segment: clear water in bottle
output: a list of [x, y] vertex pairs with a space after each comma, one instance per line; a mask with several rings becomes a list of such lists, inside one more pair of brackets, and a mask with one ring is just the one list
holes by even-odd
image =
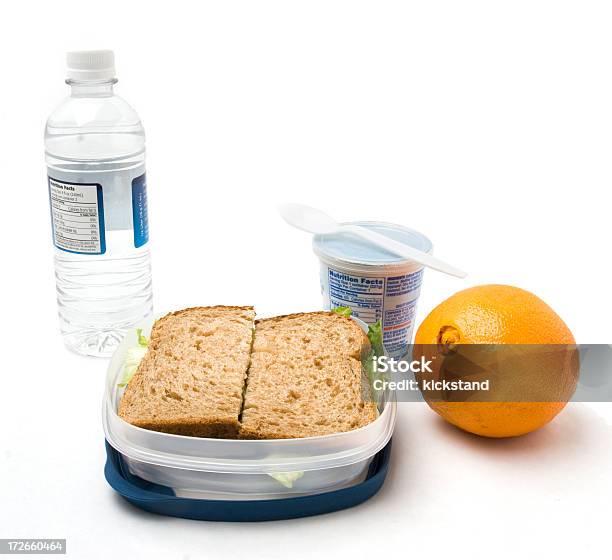
[[145, 167], [145, 136], [139, 117], [125, 101], [113, 93], [115, 81], [113, 51], [86, 51], [68, 54], [68, 82], [72, 93], [49, 117], [45, 133], [45, 142], [55, 259], [56, 286], [61, 330], [66, 346], [82, 355], [109, 356], [127, 331], [152, 313], [152, 295]]

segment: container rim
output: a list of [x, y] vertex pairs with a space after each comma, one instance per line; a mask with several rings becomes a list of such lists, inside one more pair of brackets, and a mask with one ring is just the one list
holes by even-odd
[[346, 466], [372, 457], [386, 445], [391, 438], [395, 424], [397, 412], [397, 404], [394, 395], [392, 400], [388, 401], [382, 413], [370, 424], [352, 431], [304, 438], [264, 440], [246, 440], [203, 438], [158, 432], [163, 439], [182, 438], [199, 441], [204, 449], [208, 445], [226, 443], [230, 445], [240, 445], [243, 449], [247, 446], [262, 450], [269, 447], [288, 444], [292, 447], [307, 443], [327, 443], [338, 436], [359, 432], [364, 433], [369, 427], [385, 422], [387, 425], [379, 438], [364, 445], [354, 447], [347, 451], [313, 456], [291, 457], [285, 459], [271, 456], [269, 460], [225, 459], [204, 458], [200, 456], [169, 453], [137, 445], [120, 436], [111, 427], [112, 422], [118, 423], [128, 432], [151, 432], [125, 422], [108, 405], [105, 399], [103, 406], [103, 425], [106, 438], [109, 444], [120, 453], [130, 459], [158, 466], [187, 470], [239, 474], [265, 474], [282, 472], [307, 471]]

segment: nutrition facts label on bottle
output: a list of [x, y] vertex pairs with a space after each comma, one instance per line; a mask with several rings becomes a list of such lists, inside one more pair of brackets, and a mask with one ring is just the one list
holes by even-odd
[[88, 254], [103, 254], [105, 249], [103, 198], [101, 184], [81, 184], [64, 182], [49, 177], [49, 185], [54, 243], [57, 248], [68, 252]]

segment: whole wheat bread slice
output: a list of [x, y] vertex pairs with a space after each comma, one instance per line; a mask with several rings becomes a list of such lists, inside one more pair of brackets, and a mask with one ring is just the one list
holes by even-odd
[[120, 401], [118, 413], [127, 422], [140, 427], [157, 431], [191, 436], [237, 438], [244, 386], [250, 359], [253, 330], [254, 311], [252, 307], [235, 307], [217, 306], [191, 308], [171, 313], [156, 321], [151, 333], [149, 348]]
[[377, 411], [369, 396], [369, 385], [363, 372], [361, 360], [369, 350], [369, 342], [363, 330], [353, 321], [330, 311], [282, 316], [257, 322], [241, 420], [240, 438], [252, 439], [299, 438], [347, 431], [364, 426], [376, 418]]

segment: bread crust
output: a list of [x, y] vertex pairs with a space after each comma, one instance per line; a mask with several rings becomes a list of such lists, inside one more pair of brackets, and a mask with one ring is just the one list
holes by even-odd
[[288, 319], [298, 319], [302, 318], [306, 319], [318, 316], [324, 316], [332, 318], [336, 321], [342, 322], [350, 327], [361, 342], [361, 351], [353, 357], [361, 360], [365, 359], [369, 353], [371, 349], [369, 338], [360, 326], [352, 319], [331, 311], [316, 311], [312, 312], [301, 312], [276, 316], [269, 318], [255, 319], [255, 327], [263, 323], [270, 324], [276, 324]]

